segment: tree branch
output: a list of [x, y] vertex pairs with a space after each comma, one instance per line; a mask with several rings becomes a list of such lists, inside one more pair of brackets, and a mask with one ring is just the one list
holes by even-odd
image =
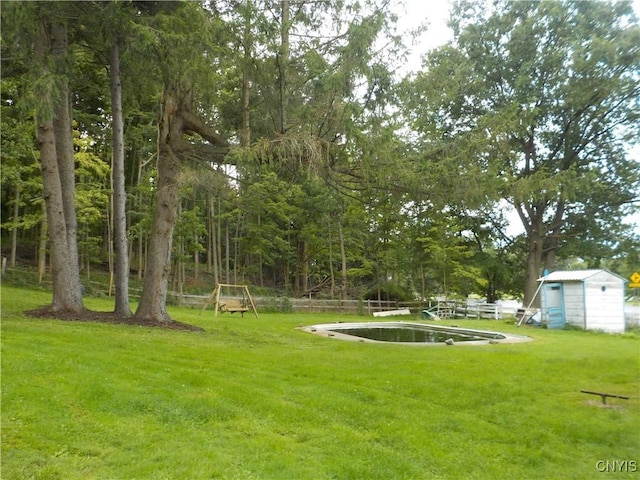
[[227, 140], [209, 127], [196, 115], [192, 112], [188, 110], [181, 110], [180, 114], [184, 122], [184, 134], [196, 133], [215, 146], [224, 147], [228, 147], [230, 146]]

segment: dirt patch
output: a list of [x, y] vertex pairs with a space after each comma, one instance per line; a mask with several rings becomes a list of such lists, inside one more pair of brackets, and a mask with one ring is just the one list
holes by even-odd
[[49, 305], [41, 308], [28, 311], [24, 314], [33, 318], [41, 318], [63, 320], [68, 321], [95, 322], [115, 324], [121, 324], [173, 330], [188, 331], [205, 331], [202, 328], [174, 320], [163, 322], [133, 317], [121, 317], [112, 312], [102, 312], [87, 310], [81, 312], [53, 311]]
[[594, 400], [587, 400], [585, 403], [588, 405], [596, 407], [608, 409], [621, 410], [625, 408], [623, 404], [620, 404], [602, 403], [602, 401]]

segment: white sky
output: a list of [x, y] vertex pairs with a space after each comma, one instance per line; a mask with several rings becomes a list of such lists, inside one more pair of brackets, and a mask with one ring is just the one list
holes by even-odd
[[[426, 22], [428, 26], [415, 45], [410, 45], [411, 53], [405, 66], [400, 69], [402, 74], [419, 70], [421, 65], [421, 57], [428, 51], [445, 43], [452, 38], [452, 34], [446, 23], [449, 17], [449, 12], [452, 2], [451, 0], [404, 0], [404, 5], [397, 5], [396, 10], [399, 17], [398, 24], [399, 31], [408, 31], [418, 27]], [[513, 219], [509, 233], [513, 235], [523, 231], [520, 220], [513, 211]], [[627, 223], [634, 225], [636, 231], [640, 236], [640, 212], [627, 218]], [[630, 151], [630, 157], [640, 163], [640, 145]], [[640, 0], [634, 0], [633, 4], [636, 15], [640, 18]], [[640, 198], [640, 191], [638, 197]]]
[[409, 31], [415, 29], [426, 23], [428, 28], [420, 37], [418, 41], [415, 45], [408, 45], [411, 49], [411, 53], [407, 63], [407, 71], [416, 70], [420, 67], [421, 61], [421, 56], [430, 50], [445, 43], [452, 38], [451, 32], [446, 25], [449, 15], [449, 11], [451, 3], [449, 0], [404, 0], [404, 5], [397, 4], [396, 10], [399, 17], [398, 24], [399, 31]]
[[[396, 13], [399, 15], [398, 26], [401, 31], [406, 31], [416, 28], [426, 22], [428, 26], [427, 30], [421, 37], [420, 43], [414, 49], [408, 64], [416, 66], [411, 69], [417, 69], [420, 65], [420, 57], [426, 52], [433, 48], [441, 45], [451, 38], [451, 32], [446, 25], [449, 15], [452, 0], [401, 0], [396, 7]], [[640, 17], [640, 0], [634, 0], [632, 3], [637, 16]]]

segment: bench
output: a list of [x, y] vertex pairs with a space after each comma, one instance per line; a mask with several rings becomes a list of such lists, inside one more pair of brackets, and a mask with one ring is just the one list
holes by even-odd
[[629, 397], [612, 394], [597, 392], [582, 390], [581, 389], [581, 393], [596, 395], [597, 395], [601, 396], [603, 405], [604, 404], [606, 404], [606, 399], [607, 397], [614, 398], [629, 400]]
[[238, 299], [225, 299], [220, 301], [219, 306], [220, 312], [227, 312], [232, 313], [237, 312], [241, 312], [242, 317], [244, 312], [248, 311], [249, 309], [247, 305]]

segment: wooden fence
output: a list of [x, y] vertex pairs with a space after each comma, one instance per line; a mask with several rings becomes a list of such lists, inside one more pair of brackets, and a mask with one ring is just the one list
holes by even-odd
[[[307, 298], [268, 297], [253, 297], [258, 312], [313, 313], [333, 313], [363, 315], [371, 316], [375, 312], [402, 309], [409, 309], [413, 315], [422, 317], [425, 310], [436, 315], [442, 319], [456, 318], [501, 319], [505, 313], [511, 314], [516, 312], [505, 312], [501, 305], [495, 304], [470, 301], [455, 301], [407, 302], [368, 300], [337, 300]], [[194, 308], [201, 308], [209, 296], [193, 295], [181, 295], [170, 291], [168, 298], [169, 303]]]

